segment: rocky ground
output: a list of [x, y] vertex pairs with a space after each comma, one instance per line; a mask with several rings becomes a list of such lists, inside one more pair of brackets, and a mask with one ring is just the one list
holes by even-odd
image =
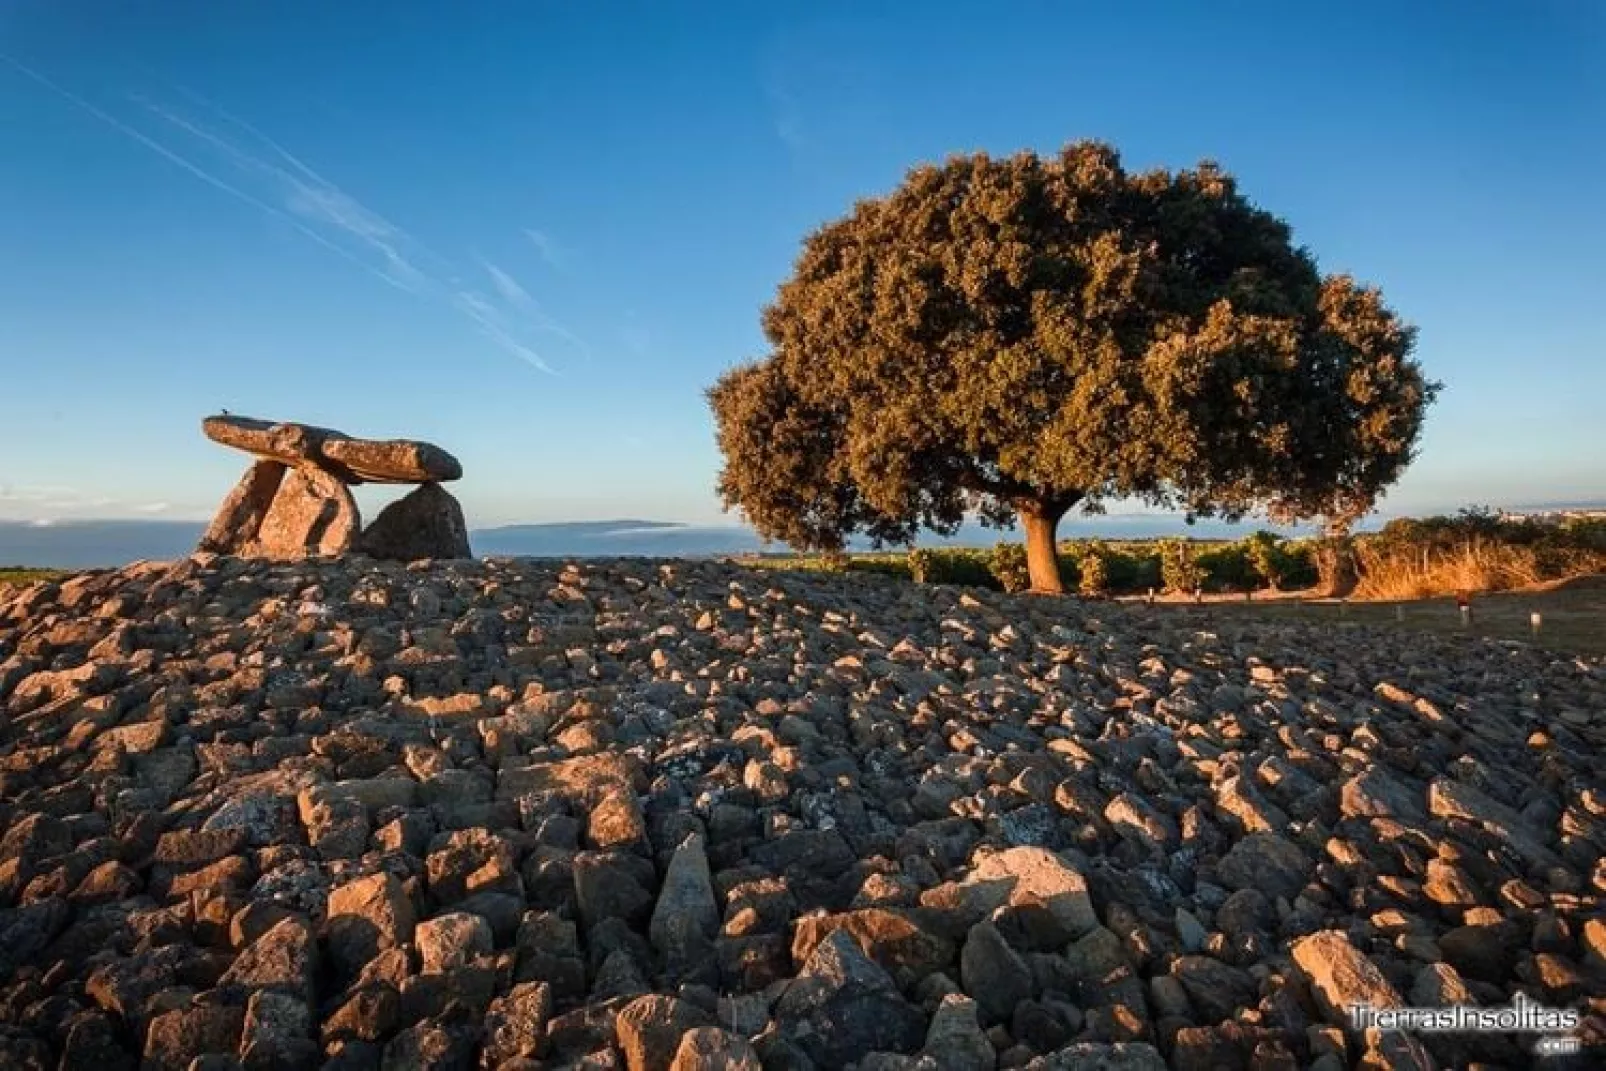
[[1507, 1005], [1515, 993], [1583, 1011], [1585, 1040], [1599, 1045], [1606, 1023], [1606, 788], [1606, 667], [1486, 642], [1222, 617], [1207, 627], [1168, 609], [990, 595], [848, 577], [761, 574], [718, 563], [279, 563], [198, 559], [47, 582], [0, 596], [0, 1060], [4, 1068], [964, 1068], [1309, 1068], [1531, 1065], [1531, 1036], [1349, 1034], [1346, 1003]]

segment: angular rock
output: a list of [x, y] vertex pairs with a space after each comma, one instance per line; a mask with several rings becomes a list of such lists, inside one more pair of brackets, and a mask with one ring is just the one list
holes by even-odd
[[1058, 1050], [1032, 1066], [1047, 1071], [1168, 1071], [1166, 1062], [1152, 1045], [1141, 1043], [1103, 1043], [1083, 1042]]
[[762, 1067], [758, 1054], [747, 1040], [737, 1034], [715, 1027], [697, 1027], [686, 1032], [681, 1039], [669, 1067], [671, 1071], [760, 1071]]
[[1277, 833], [1256, 833], [1245, 837], [1235, 843], [1217, 864], [1217, 873], [1223, 883], [1233, 890], [1255, 888], [1271, 896], [1294, 898], [1304, 886], [1312, 867], [1311, 860], [1299, 846]]
[[313, 1013], [305, 1002], [290, 994], [260, 990], [251, 995], [243, 1023], [239, 1054], [241, 1066], [249, 1071], [288, 1071], [307, 1066], [318, 1059], [318, 1049], [313, 1039]]
[[774, 1009], [781, 1036], [816, 1063], [828, 1067], [843, 1067], [874, 1051], [912, 1053], [922, 1045], [928, 1025], [919, 1011], [905, 1002], [888, 974], [863, 954], [848, 933], [836, 931], [821, 942], [795, 980], [788, 985]]
[[540, 1059], [545, 1052], [546, 1028], [552, 1013], [552, 989], [544, 982], [523, 982], [515, 985], [504, 995], [493, 1001], [485, 1021], [484, 1062], [494, 1067], [515, 1059]]
[[618, 1046], [624, 1055], [628, 1071], [666, 1071], [674, 1060], [683, 1036], [693, 1029], [714, 1025], [712, 1017], [707, 1011], [671, 996], [652, 994], [638, 997], [620, 1010], [615, 1021]]
[[142, 1071], [187, 1071], [196, 1059], [211, 1053], [232, 1053], [237, 1049], [245, 1016], [244, 1007], [211, 1003], [211, 1005], [195, 1005], [166, 1012], [153, 1018], [146, 1034]]
[[649, 933], [653, 946], [673, 964], [689, 964], [711, 952], [713, 939], [719, 932], [720, 916], [711, 881], [709, 866], [701, 836], [693, 833], [676, 849], [669, 863], [650, 921]]
[[1426, 815], [1423, 790], [1412, 787], [1384, 766], [1373, 764], [1343, 784], [1340, 794], [1342, 810], [1346, 817], [1384, 817], [1410, 822], [1422, 821]]
[[415, 938], [421, 959], [422, 971], [427, 974], [442, 973], [470, 963], [480, 956], [489, 955], [494, 947], [491, 929], [484, 919], [476, 915], [460, 912], [453, 912], [418, 923], [415, 930]]
[[997, 1054], [986, 1033], [982, 1031], [978, 1019], [976, 1002], [963, 996], [952, 994], [944, 997], [933, 1014], [924, 1045], [924, 1053], [938, 1067], [955, 1071], [993, 1071], [997, 1062]]
[[985, 856], [962, 882], [931, 889], [921, 895], [922, 905], [941, 913], [953, 913], [953, 923], [962, 933], [1003, 907], [1043, 914], [1057, 926], [1067, 941], [1081, 936], [1098, 925], [1085, 878], [1055, 854], [1043, 848], [1024, 846]]
[[1348, 1030], [1351, 1026], [1346, 1010], [1351, 1005], [1362, 1004], [1377, 1008], [1399, 1007], [1403, 1003], [1399, 994], [1374, 963], [1353, 946], [1346, 934], [1337, 930], [1325, 930], [1292, 942], [1291, 953], [1295, 967], [1307, 980], [1324, 1014], [1330, 1023]]
[[412, 941], [416, 920], [412, 902], [399, 880], [391, 873], [381, 872], [353, 880], [331, 890], [328, 900], [325, 934], [330, 957], [337, 969], [352, 976], [383, 950]]
[[1472, 786], [1440, 776], [1428, 786], [1428, 807], [1433, 816], [1459, 819], [1477, 824], [1507, 843], [1526, 860], [1545, 867], [1561, 866], [1561, 860], [1544, 842], [1542, 836], [1532, 828], [1522, 815]]
[[994, 925], [985, 921], [972, 927], [961, 951], [961, 981], [965, 991], [994, 1020], [1008, 1020], [1017, 1005], [1033, 996], [1032, 974], [1026, 963], [1009, 946]]
[[448, 1022], [430, 1018], [398, 1033], [384, 1048], [380, 1071], [474, 1071], [476, 1033], [469, 1024], [462, 1022]]
[[1185, 991], [1192, 1006], [1200, 1012], [1206, 1023], [1212, 1024], [1233, 1018], [1240, 1012], [1257, 1004], [1258, 986], [1253, 976], [1246, 971], [1228, 965], [1208, 956], [1186, 954], [1172, 963], [1171, 972]]
[[954, 946], [950, 941], [924, 929], [914, 920], [899, 912], [881, 908], [867, 908], [833, 915], [817, 915], [798, 919], [791, 947], [792, 961], [800, 966], [806, 962], [820, 942], [828, 935], [839, 930], [848, 933], [867, 956], [889, 971], [907, 971], [912, 978], [921, 978], [948, 965], [953, 958]]
[[310, 925], [299, 915], [284, 919], [266, 931], [240, 953], [219, 981], [219, 986], [237, 986], [248, 990], [269, 989], [284, 992], [310, 1005], [315, 999], [314, 987], [318, 961], [318, 946]]

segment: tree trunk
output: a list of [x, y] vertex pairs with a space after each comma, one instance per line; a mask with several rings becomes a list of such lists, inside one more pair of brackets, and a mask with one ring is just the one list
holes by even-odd
[[1018, 507], [1026, 536], [1027, 563], [1032, 593], [1057, 595], [1065, 593], [1057, 557], [1056, 533], [1058, 523], [1078, 498], [1025, 502]]
[[1321, 594], [1329, 598], [1345, 598], [1352, 594], [1358, 585], [1358, 572], [1352, 539], [1348, 536], [1327, 537], [1318, 543], [1315, 554]]

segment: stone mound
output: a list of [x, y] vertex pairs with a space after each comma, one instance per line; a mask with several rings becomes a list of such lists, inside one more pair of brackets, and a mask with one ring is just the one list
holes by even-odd
[[838, 577], [767, 574], [718, 563], [269, 561], [205, 556], [34, 585], [0, 601], [0, 1068], [1041, 1068], [1527, 1066], [1533, 1036], [1350, 1032], [1346, 1005], [1509, 1004], [1518, 993], [1584, 1014], [1583, 1034], [1599, 1044], [1606, 1007], [1606, 801], [1599, 764], [1606, 733], [1606, 672], [1598, 662], [1476, 641], [1213, 617], [1212, 611], [1079, 604]]

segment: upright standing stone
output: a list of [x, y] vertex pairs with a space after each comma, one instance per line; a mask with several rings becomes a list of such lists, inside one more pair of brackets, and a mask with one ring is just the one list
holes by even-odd
[[282, 462], [261, 458], [251, 466], [225, 499], [199, 544], [198, 550], [219, 553], [234, 553], [256, 539], [261, 526], [271, 507], [284, 479], [287, 466]]
[[285, 479], [260, 527], [252, 550], [256, 556], [275, 558], [297, 558], [313, 555], [337, 555], [351, 551], [360, 531], [360, 519], [354, 499], [346, 485], [332, 475], [316, 468], [305, 467], [293, 470]]

